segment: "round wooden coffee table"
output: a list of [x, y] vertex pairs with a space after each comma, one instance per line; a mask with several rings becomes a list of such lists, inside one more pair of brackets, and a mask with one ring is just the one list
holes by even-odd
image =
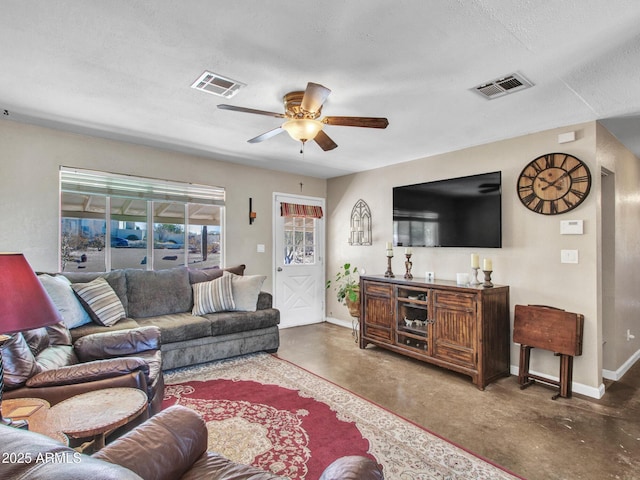
[[96, 451], [104, 447], [105, 435], [113, 430], [130, 422], [144, 412], [147, 407], [148, 397], [143, 391], [133, 388], [108, 388], [77, 395], [61, 402], [50, 408], [50, 413], [55, 416], [58, 429], [74, 439], [94, 438], [93, 450]]

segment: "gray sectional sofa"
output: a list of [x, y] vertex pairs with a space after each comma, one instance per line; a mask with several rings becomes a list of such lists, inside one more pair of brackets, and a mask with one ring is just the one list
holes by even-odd
[[[279, 311], [272, 307], [272, 296], [267, 292], [256, 290], [255, 311], [221, 311], [199, 315], [192, 315], [194, 300], [192, 284], [210, 281], [222, 276], [224, 271], [242, 276], [245, 269], [244, 264], [226, 269], [191, 269], [183, 267], [157, 271], [148, 271], [136, 269], [125, 269], [102, 273], [79, 272], [61, 273], [73, 284], [90, 282], [98, 277], [105, 278], [122, 303], [127, 317], [108, 327], [93, 322], [70, 329], [73, 340], [92, 333], [126, 329], [152, 325], [159, 327], [161, 331], [162, 370], [167, 370], [260, 351], [275, 352], [279, 346]], [[244, 286], [251, 276], [243, 276], [240, 280]], [[250, 293], [248, 299], [253, 303]]]

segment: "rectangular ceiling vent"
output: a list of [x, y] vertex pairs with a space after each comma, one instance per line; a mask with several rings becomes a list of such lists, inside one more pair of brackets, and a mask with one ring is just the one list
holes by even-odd
[[228, 98], [233, 97], [241, 88], [246, 86], [246, 84], [227, 78], [213, 72], [205, 71], [190, 87], [208, 93]]
[[531, 87], [534, 85], [521, 75], [522, 74], [514, 73], [503, 77], [474, 87], [471, 89], [486, 99], [492, 99], [523, 90]]

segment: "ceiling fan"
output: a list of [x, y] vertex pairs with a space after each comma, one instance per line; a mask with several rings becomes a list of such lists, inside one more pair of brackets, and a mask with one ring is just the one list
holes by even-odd
[[249, 140], [248, 143], [258, 143], [273, 137], [285, 131], [295, 140], [302, 142], [303, 146], [309, 140], [314, 140], [325, 152], [334, 149], [337, 145], [323, 130], [324, 125], [350, 126], [385, 129], [388, 125], [387, 118], [367, 117], [327, 116], [320, 119], [323, 104], [331, 92], [331, 90], [319, 84], [309, 82], [305, 91], [296, 91], [288, 93], [283, 97], [284, 107], [284, 113], [278, 113], [241, 107], [225, 104], [219, 104], [218, 108], [228, 110], [269, 116], [286, 119], [282, 125]]

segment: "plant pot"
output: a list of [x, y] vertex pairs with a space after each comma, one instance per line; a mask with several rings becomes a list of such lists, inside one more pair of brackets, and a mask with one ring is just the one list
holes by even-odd
[[359, 287], [357, 290], [357, 297], [355, 301], [350, 300], [348, 296], [345, 299], [347, 307], [351, 316], [359, 318], [360, 316], [360, 302]]

